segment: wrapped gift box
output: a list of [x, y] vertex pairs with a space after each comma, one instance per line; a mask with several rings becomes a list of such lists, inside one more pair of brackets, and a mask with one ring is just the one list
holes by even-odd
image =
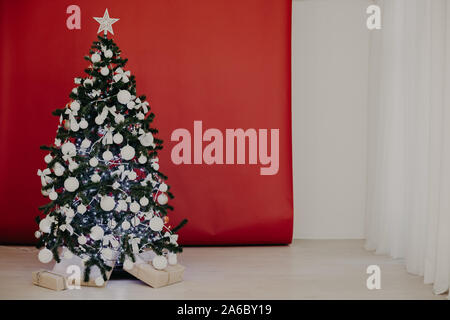
[[46, 270], [38, 270], [40, 271], [36, 271], [32, 272], [32, 280], [35, 285], [50, 289], [57, 291], [65, 290], [67, 288], [66, 279], [63, 275], [59, 274]]

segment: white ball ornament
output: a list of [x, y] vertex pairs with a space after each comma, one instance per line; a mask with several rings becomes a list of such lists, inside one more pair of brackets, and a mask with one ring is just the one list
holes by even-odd
[[67, 217], [71, 218], [74, 217], [75, 213], [73, 209], [72, 208], [68, 208], [65, 211], [66, 218]]
[[102, 156], [105, 161], [109, 161], [113, 159], [113, 155], [111, 151], [107, 150], [108, 151], [103, 152]]
[[102, 276], [100, 276], [95, 279], [95, 284], [100, 287], [101, 286], [103, 286], [105, 281], [104, 280]]
[[148, 198], [144, 196], [145, 197], [142, 197], [139, 201], [142, 206], [145, 206], [149, 204], [149, 200]]
[[104, 54], [106, 58], [112, 58], [113, 54], [113, 52], [109, 49], [107, 50], [106, 50]]
[[158, 171], [160, 167], [158, 163], [152, 163], [152, 168], [156, 171]]
[[97, 63], [100, 62], [101, 58], [101, 56], [97, 53], [95, 53], [91, 55], [91, 60], [93, 63]]
[[52, 260], [53, 256], [53, 254], [49, 249], [45, 248], [41, 250], [40, 249], [38, 256], [39, 261], [43, 263], [48, 263]]
[[136, 216], [132, 218], [131, 221], [132, 225], [135, 227], [140, 224], [141, 220], [140, 222], [140, 219]]
[[105, 119], [100, 115], [98, 115], [97, 117], [96, 115], [95, 122], [97, 125], [102, 125], [104, 123]]
[[88, 123], [84, 118], [80, 120], [79, 124], [80, 128], [84, 130], [85, 129], [88, 127]]
[[131, 110], [132, 109], [135, 107], [135, 102], [133, 101], [129, 101], [127, 104], [127, 108]]
[[89, 139], [85, 138], [82, 142], [80, 146], [85, 149], [89, 148], [91, 144], [91, 141]]
[[61, 153], [62, 151], [63, 155], [75, 155], [76, 153], [76, 148], [74, 144], [68, 141], [63, 144], [61, 148]]
[[168, 203], [168, 198], [166, 194], [165, 193], [161, 193], [157, 198], [157, 202], [162, 205], [164, 205]]
[[74, 101], [70, 104], [70, 108], [71, 110], [76, 112], [79, 111], [80, 107], [80, 105], [78, 101]]
[[53, 190], [53, 192], [52, 190], [49, 194], [49, 199], [53, 201], [57, 199], [58, 197], [58, 196], [57, 192]]
[[130, 160], [134, 158], [135, 154], [135, 150], [132, 146], [126, 145], [121, 150], [121, 155], [122, 159], [126, 160]]
[[78, 123], [75, 121], [71, 121], [70, 124], [70, 128], [73, 132], [77, 132], [79, 129], [80, 128]]
[[99, 240], [103, 238], [104, 233], [103, 229], [99, 226], [95, 226], [93, 227], [92, 227], [90, 231], [91, 231], [90, 236], [93, 240]]
[[122, 229], [124, 230], [128, 230], [131, 226], [129, 222], [128, 221], [124, 221], [121, 225]]
[[140, 141], [142, 145], [147, 147], [152, 145], [154, 141], [153, 135], [149, 132], [147, 132], [139, 138]]
[[120, 133], [116, 133], [113, 137], [113, 142], [117, 144], [121, 144], [123, 141], [123, 137]]
[[73, 192], [78, 189], [79, 185], [79, 181], [74, 177], [68, 177], [64, 182], [64, 187], [67, 191], [72, 192]]
[[131, 270], [133, 268], [134, 264], [130, 259], [125, 259], [124, 263], [123, 264], [123, 268], [126, 270]]
[[165, 183], [161, 183], [159, 187], [159, 190], [162, 192], [167, 192], [168, 188], [168, 187]]
[[47, 154], [44, 158], [45, 163], [48, 163], [46, 164], [50, 163], [53, 159], [52, 155], [51, 154]]
[[113, 257], [113, 251], [109, 248], [104, 248], [101, 253], [103, 258], [105, 259], [103, 260], [111, 260]]
[[119, 114], [115, 116], [115, 123], [118, 124], [119, 124], [125, 121], [125, 117], [123, 115]]
[[101, 178], [100, 175], [99, 175], [96, 173], [91, 176], [91, 180], [93, 183], [97, 183], [100, 182]]
[[62, 176], [64, 174], [65, 168], [58, 162], [54, 165], [53, 169], [56, 176]]
[[137, 213], [140, 209], [140, 205], [136, 202], [132, 202], [130, 205], [130, 211], [134, 213]]
[[142, 155], [138, 158], [138, 162], [141, 164], [145, 164], [147, 161], [147, 157], [143, 155]]
[[39, 229], [44, 233], [50, 233], [51, 229], [51, 223], [49, 219], [45, 218], [41, 220], [39, 224]]
[[103, 67], [100, 69], [100, 73], [104, 76], [107, 76], [109, 73], [109, 69], [107, 67]]
[[161, 270], [166, 268], [168, 263], [166, 258], [163, 256], [157, 256], [153, 258], [152, 263], [155, 268], [156, 269]]
[[96, 167], [98, 164], [98, 159], [96, 158], [91, 158], [89, 161], [90, 166], [92, 167]]
[[168, 256], [168, 263], [171, 265], [176, 265], [177, 263], [177, 255], [174, 253], [169, 253]]
[[41, 232], [40, 231], [36, 231], [34, 234], [34, 235], [36, 238], [40, 238], [41, 234]]
[[129, 91], [125, 90], [120, 90], [117, 96], [117, 99], [119, 103], [126, 105], [131, 99], [131, 95]]
[[83, 235], [82, 235], [78, 237], [77, 240], [80, 245], [82, 245], [86, 244], [87, 240], [87, 238]]
[[149, 225], [152, 230], [155, 231], [159, 232], [160, 231], [163, 229], [164, 224], [163, 220], [159, 217], [155, 216], [156, 217], [151, 218], [149, 222]]
[[135, 180], [137, 177], [137, 175], [135, 171], [131, 171], [128, 175], [128, 179], [131, 180]]
[[100, 205], [101, 209], [105, 211], [109, 211], [113, 210], [116, 204], [113, 197], [108, 196], [103, 196], [100, 202]]
[[81, 204], [79, 206], [78, 204], [77, 211], [78, 213], [83, 214], [85, 213], [87, 209], [85, 205]]

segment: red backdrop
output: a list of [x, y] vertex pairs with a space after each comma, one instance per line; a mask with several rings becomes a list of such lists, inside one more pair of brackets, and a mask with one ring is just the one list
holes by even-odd
[[[58, 121], [50, 112], [67, 104], [75, 76], [83, 76], [88, 63], [83, 59], [96, 35], [98, 24], [92, 17], [101, 17], [107, 7], [111, 17], [121, 19], [113, 25], [114, 39], [129, 60], [127, 67], [136, 77], [138, 94], [146, 94], [156, 118], [154, 124], [165, 143], [160, 155], [161, 169], [168, 177], [175, 199], [170, 202], [175, 208], [170, 216], [173, 226], [185, 216], [191, 221], [180, 233], [181, 244], [229, 244], [290, 243], [292, 236], [293, 204], [292, 188], [290, 78], [291, 0], [220, 0], [72, 1], [0, 1], [0, 179], [0, 243], [34, 243], [35, 220], [39, 205], [47, 202], [40, 192], [40, 180], [36, 173], [37, 169], [46, 167], [39, 145], [53, 143]], [[186, 128], [193, 134], [193, 120], [203, 120], [203, 129], [218, 128], [224, 133], [227, 128], [280, 129], [280, 161], [278, 174], [260, 175], [260, 165], [174, 165], [170, 157], [175, 142], [170, 141], [171, 133], [178, 128]], [[81, 30], [69, 30], [66, 26], [66, 7], [76, 3], [81, 9]]]

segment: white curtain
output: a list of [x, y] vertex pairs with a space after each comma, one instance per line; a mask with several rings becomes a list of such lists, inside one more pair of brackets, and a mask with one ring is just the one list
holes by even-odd
[[405, 259], [407, 271], [424, 276], [425, 283], [432, 283], [436, 294], [444, 293], [449, 289], [450, 275], [450, 0], [387, 0], [374, 2], [382, 8], [382, 29], [371, 31], [369, 105], [368, 178], [366, 248], [392, 257]]

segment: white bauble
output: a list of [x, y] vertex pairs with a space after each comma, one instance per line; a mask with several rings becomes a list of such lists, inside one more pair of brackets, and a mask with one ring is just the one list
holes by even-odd
[[129, 91], [125, 90], [120, 90], [117, 96], [117, 99], [119, 103], [126, 105], [131, 99], [131, 95]]
[[104, 123], [105, 119], [100, 115], [98, 115], [97, 117], [96, 115], [95, 122], [97, 125], [102, 125]]
[[79, 206], [78, 204], [77, 211], [78, 213], [83, 214], [85, 213], [87, 209], [85, 205], [84, 204], [80, 204]]
[[85, 129], [88, 127], [88, 123], [84, 118], [80, 120], [79, 124], [80, 128], [84, 130]]
[[133, 109], [135, 106], [135, 102], [133, 101], [129, 101], [127, 104], [127, 108], [129, 109]]
[[96, 158], [91, 158], [89, 161], [90, 166], [92, 167], [96, 167], [98, 164], [98, 159]]
[[166, 258], [163, 256], [157, 256], [153, 258], [152, 263], [155, 268], [156, 269], [161, 270], [166, 268], [168, 263]]
[[77, 88], [73, 88], [72, 91], [72, 93], [76, 94], [74, 95], [78, 94], [78, 89]]
[[141, 220], [140, 222], [140, 219], [136, 216], [132, 218], [131, 221], [132, 225], [135, 227], [140, 224]]
[[171, 265], [176, 265], [177, 263], [177, 255], [174, 253], [169, 253], [168, 256], [168, 263]]
[[147, 147], [153, 144], [154, 140], [152, 133], [148, 132], [147, 132], [139, 138], [140, 141], [142, 145]]
[[97, 53], [95, 53], [91, 55], [91, 60], [93, 63], [97, 63], [101, 61], [101, 56]]
[[91, 176], [91, 180], [93, 183], [97, 183], [100, 182], [101, 178], [100, 175], [99, 175], [96, 173]]
[[70, 128], [73, 132], [77, 132], [79, 129], [80, 128], [78, 123], [75, 121], [71, 121], [70, 124]]
[[112, 58], [113, 54], [113, 52], [109, 49], [107, 50], [106, 50], [104, 54], [106, 58]]
[[53, 201], [57, 199], [58, 197], [57, 191], [56, 193], [54, 190], [50, 192], [49, 195], [49, 199]]
[[100, 276], [95, 279], [95, 284], [100, 287], [101, 286], [103, 286], [105, 282], [102, 276]]
[[133, 260], [127, 259], [126, 258], [123, 264], [123, 268], [126, 270], [130, 270], [133, 269], [134, 263], [131, 261]]
[[79, 185], [79, 181], [74, 177], [68, 177], [64, 182], [64, 187], [67, 191], [72, 192], [73, 192], [78, 189]]
[[118, 210], [121, 211], [126, 211], [128, 208], [127, 202], [124, 200], [119, 200], [118, 203]]
[[120, 184], [116, 181], [112, 184], [112, 188], [115, 190], [117, 190], [120, 186]]
[[155, 231], [159, 232], [160, 231], [163, 229], [164, 224], [163, 220], [159, 217], [155, 216], [156, 217], [151, 218], [149, 222], [149, 225], [152, 230]]
[[76, 153], [76, 148], [74, 144], [68, 141], [69, 142], [66, 142], [62, 145], [61, 150], [64, 156], [65, 155], [75, 155]]
[[84, 236], [82, 235], [78, 237], [77, 240], [80, 245], [82, 245], [86, 244], [87, 240], [88, 239]]
[[119, 114], [115, 116], [115, 123], [118, 124], [119, 124], [125, 121], [125, 117], [123, 115]]
[[141, 164], [145, 164], [147, 161], [147, 157], [143, 155], [142, 155], [138, 158], [138, 162]]
[[149, 204], [149, 200], [148, 198], [144, 196], [145, 197], [142, 197], [139, 201], [142, 206], [145, 206]]
[[70, 109], [75, 112], [76, 112], [80, 109], [80, 105], [78, 101], [73, 101], [70, 105]]
[[168, 203], [168, 198], [166, 194], [165, 193], [161, 193], [157, 198], [157, 202], [162, 205], [164, 205]]
[[103, 152], [102, 156], [105, 161], [109, 161], [113, 159], [113, 155], [111, 151], [107, 150], [108, 151]]
[[123, 221], [125, 222], [122, 222], [121, 226], [123, 230], [128, 230], [131, 226], [129, 222], [127, 221]]
[[121, 144], [123, 141], [123, 137], [120, 133], [116, 133], [113, 137], [113, 142], [117, 144]]
[[107, 76], [109, 73], [109, 69], [107, 67], [103, 67], [100, 69], [100, 73], [104, 76]]
[[49, 194], [49, 190], [47, 189], [41, 189], [41, 194], [44, 196], [48, 196]]
[[160, 166], [159, 165], [158, 163], [152, 163], [152, 168], [156, 171], [158, 171]]
[[66, 249], [63, 255], [65, 259], [72, 259], [73, 255], [73, 254], [70, 250]]
[[71, 161], [69, 165], [69, 170], [72, 172], [78, 168], [79, 166], [79, 164], [73, 161]]
[[91, 141], [89, 139], [85, 138], [82, 142], [80, 146], [85, 149], [89, 148], [91, 144]]
[[94, 240], [98, 240], [102, 239], [104, 234], [104, 230], [99, 226], [95, 226], [91, 228], [90, 232], [90, 237]]
[[53, 256], [53, 254], [49, 249], [45, 248], [41, 250], [40, 249], [38, 256], [39, 261], [43, 263], [48, 263], [52, 260]]
[[168, 188], [168, 187], [165, 183], [161, 183], [159, 187], [159, 190], [162, 192], [167, 192]]
[[45, 163], [48, 163], [46, 164], [50, 163], [53, 159], [52, 155], [51, 154], [47, 154], [44, 158]]
[[130, 173], [129, 171], [128, 178], [130, 180], [135, 180], [137, 177], [137, 175], [135, 171], [131, 171]]
[[113, 259], [113, 255], [114, 255], [113, 251], [109, 248], [104, 248], [101, 252], [102, 256], [104, 259], [105, 260], [109, 260]]
[[67, 217], [71, 218], [74, 217], [75, 213], [73, 209], [72, 208], [68, 208], [65, 211], [66, 218]]
[[40, 238], [41, 234], [41, 232], [39, 231], [35, 231], [34, 235], [36, 238]]
[[140, 209], [140, 205], [136, 202], [132, 202], [130, 205], [130, 211], [134, 213], [137, 213]]
[[39, 229], [44, 233], [50, 233], [51, 229], [51, 221], [49, 219], [45, 218], [41, 220], [39, 224]]
[[122, 159], [126, 160], [130, 160], [134, 158], [135, 154], [135, 150], [132, 146], [126, 145], [121, 150], [121, 155]]
[[113, 210], [116, 204], [113, 197], [107, 196], [103, 196], [100, 202], [100, 207], [105, 211], [109, 211]]
[[63, 166], [58, 162], [56, 162], [53, 167], [54, 172], [56, 176], [61, 176], [63, 175], [65, 170], [64, 166]]

